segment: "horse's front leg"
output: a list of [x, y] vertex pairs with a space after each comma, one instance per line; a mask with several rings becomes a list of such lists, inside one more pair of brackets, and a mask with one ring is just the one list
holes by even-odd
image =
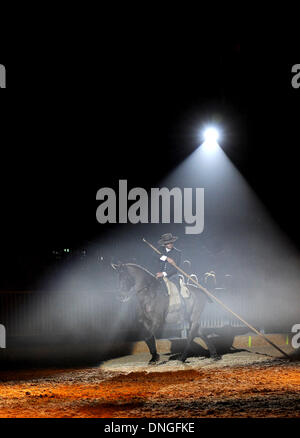
[[152, 356], [149, 362], [149, 364], [154, 364], [158, 361], [160, 356], [157, 352], [156, 345], [156, 341], [153, 328], [152, 329], [151, 325], [146, 322], [144, 322], [144, 338], [147, 345], [149, 349], [151, 356]]
[[156, 340], [154, 335], [152, 333], [150, 336], [145, 339], [145, 341], [149, 349], [151, 356], [152, 356], [149, 362], [149, 364], [154, 364], [158, 362], [160, 357], [158, 353], [157, 354], [156, 344]]

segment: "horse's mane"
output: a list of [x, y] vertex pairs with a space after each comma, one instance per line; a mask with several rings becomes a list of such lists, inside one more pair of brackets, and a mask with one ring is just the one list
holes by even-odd
[[138, 268], [139, 268], [153, 277], [156, 278], [154, 274], [153, 274], [145, 268], [137, 264], [133, 263], [125, 263], [126, 266], [134, 266]]

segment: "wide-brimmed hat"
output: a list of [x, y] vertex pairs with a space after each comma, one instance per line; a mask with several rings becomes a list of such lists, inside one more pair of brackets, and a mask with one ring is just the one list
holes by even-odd
[[170, 233], [165, 233], [167, 234], [163, 234], [158, 242], [158, 244], [162, 246], [167, 244], [175, 242], [178, 238], [177, 236], [174, 236]]

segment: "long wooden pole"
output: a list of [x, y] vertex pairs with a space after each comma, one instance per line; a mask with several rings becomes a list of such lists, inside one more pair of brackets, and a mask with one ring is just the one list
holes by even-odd
[[[199, 288], [205, 293], [213, 299], [224, 308], [242, 322], [249, 328], [253, 331], [258, 335], [265, 339], [268, 343], [289, 359], [290, 359], [290, 356], [273, 343], [273, 342], [246, 321], [236, 313], [233, 311], [219, 299], [216, 297], [210, 292], [200, 284], [192, 277], [184, 271], [178, 266], [174, 263], [171, 264], [181, 273], [185, 276], [191, 281]], [[154, 250], [157, 254], [162, 255], [162, 253], [155, 247], [144, 238], [143, 237], [143, 241]]]

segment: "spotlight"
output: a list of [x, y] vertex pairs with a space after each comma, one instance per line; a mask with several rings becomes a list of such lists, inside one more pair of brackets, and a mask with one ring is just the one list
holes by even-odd
[[204, 138], [206, 142], [217, 142], [219, 138], [219, 133], [217, 129], [213, 127], [208, 127], [210, 128], [206, 128], [206, 129], [204, 132]]
[[208, 127], [203, 131], [204, 142], [202, 145], [202, 149], [209, 153], [214, 152], [219, 148], [218, 141], [218, 140], [220, 136], [219, 131], [214, 127]]

